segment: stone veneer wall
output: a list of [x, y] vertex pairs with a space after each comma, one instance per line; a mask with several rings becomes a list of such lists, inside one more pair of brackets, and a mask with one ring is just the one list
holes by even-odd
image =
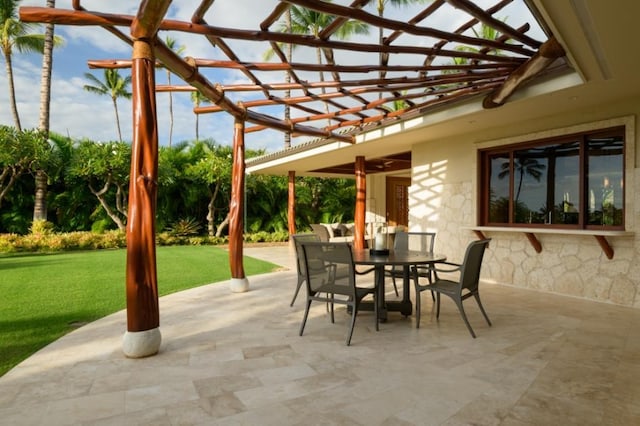
[[[615, 251], [614, 259], [608, 259], [593, 236], [580, 236], [548, 234], [536, 234], [543, 248], [541, 253], [536, 253], [523, 233], [513, 232], [488, 232], [487, 236], [492, 239], [483, 264], [482, 279], [496, 283], [567, 295], [640, 308], [640, 235], [607, 238]], [[450, 261], [461, 262], [467, 244], [477, 238], [474, 232], [460, 228], [473, 225], [475, 219], [473, 185], [471, 181], [459, 183], [440, 183], [434, 186], [425, 183], [423, 188], [416, 176], [421, 172], [419, 167], [414, 170], [414, 182], [410, 191], [410, 230], [428, 230], [437, 232], [436, 251], [447, 254]], [[635, 215], [640, 213], [640, 190], [636, 190], [633, 206]], [[640, 182], [640, 169], [635, 169], [635, 182]]]

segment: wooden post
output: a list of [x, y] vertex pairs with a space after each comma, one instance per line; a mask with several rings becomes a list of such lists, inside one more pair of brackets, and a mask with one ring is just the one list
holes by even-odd
[[229, 217], [229, 255], [231, 274], [231, 280], [230, 287], [233, 292], [244, 292], [248, 290], [248, 283], [243, 266], [243, 223], [244, 201], [245, 163], [244, 130], [244, 119], [236, 118], [234, 126], [233, 151], [233, 159], [230, 208]]
[[155, 216], [157, 192], [158, 152], [155, 93], [155, 61], [152, 47], [147, 40], [136, 40], [133, 45], [132, 80], [133, 135], [128, 208], [128, 220], [126, 229], [127, 247], [126, 274], [127, 330], [123, 343], [123, 350], [126, 356], [136, 358], [156, 354], [159, 348], [161, 339], [159, 329], [159, 314], [157, 282], [155, 238]]
[[290, 236], [296, 233], [295, 214], [295, 171], [289, 171], [288, 176], [289, 177], [288, 184], [288, 230]]
[[366, 190], [366, 181], [365, 160], [365, 156], [357, 156], [355, 163], [356, 187], [356, 199], [354, 219], [354, 247], [358, 249], [366, 248], [364, 239], [365, 231]]

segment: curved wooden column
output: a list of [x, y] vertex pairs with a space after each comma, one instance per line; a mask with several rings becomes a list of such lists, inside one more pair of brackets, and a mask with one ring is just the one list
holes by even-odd
[[244, 121], [237, 118], [234, 125], [232, 178], [230, 210], [229, 215], [229, 255], [231, 274], [231, 290], [234, 292], [244, 292], [248, 290], [248, 281], [246, 277], [243, 265], [243, 226], [245, 170]]
[[155, 217], [157, 190], [158, 156], [158, 141], [156, 117], [155, 88], [155, 61], [151, 45], [145, 40], [136, 40], [133, 47], [132, 80], [133, 138], [130, 177], [127, 225], [126, 229], [127, 247], [126, 274], [127, 332], [124, 339], [123, 350], [128, 357], [140, 357], [152, 355], [158, 351], [160, 344], [155, 237]]
[[295, 195], [296, 197], [295, 188], [295, 171], [289, 171], [288, 176], [288, 231], [290, 236], [296, 233], [295, 214]]
[[365, 248], [365, 243], [364, 239], [365, 231], [366, 190], [366, 181], [365, 160], [365, 156], [357, 156], [355, 163], [356, 187], [356, 199], [354, 219], [354, 247], [357, 249]]

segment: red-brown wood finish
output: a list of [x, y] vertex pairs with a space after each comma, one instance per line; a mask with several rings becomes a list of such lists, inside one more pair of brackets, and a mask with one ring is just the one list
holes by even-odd
[[295, 171], [289, 171], [288, 178], [288, 227], [289, 235], [292, 235], [296, 233], [295, 214]]
[[361, 249], [365, 247], [364, 235], [365, 227], [366, 194], [366, 184], [365, 161], [365, 156], [357, 156], [355, 164], [356, 186], [356, 199], [354, 219], [354, 247], [357, 249]]
[[155, 239], [155, 218], [157, 191], [158, 153], [158, 138], [156, 122], [155, 83], [155, 62], [151, 45], [144, 41], [136, 41], [134, 45], [132, 69], [132, 79], [133, 135], [129, 193], [128, 217], [126, 230], [127, 244], [126, 276], [127, 330], [131, 332], [150, 330], [159, 326], [159, 316], [157, 282]]
[[240, 120], [236, 120], [234, 126], [233, 151], [232, 182], [229, 218], [229, 257], [231, 273], [232, 278], [246, 278], [243, 263], [243, 220], [244, 202], [245, 164], [244, 127], [244, 121]]

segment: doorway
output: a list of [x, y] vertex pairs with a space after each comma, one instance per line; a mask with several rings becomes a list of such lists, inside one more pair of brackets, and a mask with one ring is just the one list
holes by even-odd
[[386, 179], [386, 211], [387, 221], [390, 226], [403, 226], [408, 227], [409, 217], [409, 187], [411, 184], [411, 178], [387, 176]]

